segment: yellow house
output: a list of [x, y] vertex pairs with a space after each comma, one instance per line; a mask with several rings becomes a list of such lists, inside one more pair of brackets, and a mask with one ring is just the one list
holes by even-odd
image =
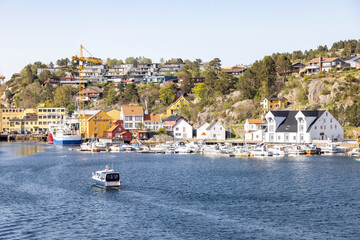
[[161, 114], [161, 118], [166, 118], [172, 115], [177, 115], [180, 111], [180, 109], [186, 107], [184, 108], [189, 108], [190, 106], [190, 102], [183, 96], [181, 96], [166, 109], [166, 113], [165, 114]]
[[111, 117], [113, 121], [120, 120], [120, 111], [118, 110], [112, 109], [114, 110], [107, 111], [106, 113]]
[[80, 129], [81, 133], [84, 138], [100, 137], [104, 137], [105, 136], [105, 132], [109, 129], [112, 124], [113, 120], [107, 113], [101, 110], [100, 110], [91, 116], [86, 114], [84, 118], [80, 120], [79, 125], [80, 123]]
[[269, 98], [264, 98], [263, 102], [259, 103], [262, 105], [263, 105], [263, 110], [265, 111], [276, 110], [280, 110], [287, 107], [287, 99], [283, 97], [271, 97]]

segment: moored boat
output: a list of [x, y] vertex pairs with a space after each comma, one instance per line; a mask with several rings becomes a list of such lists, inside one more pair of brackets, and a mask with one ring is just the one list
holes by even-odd
[[76, 132], [76, 131], [72, 129], [70, 125], [65, 123], [61, 123], [59, 124], [53, 125], [49, 125], [48, 143], [58, 145], [80, 145], [81, 143], [81, 135]]

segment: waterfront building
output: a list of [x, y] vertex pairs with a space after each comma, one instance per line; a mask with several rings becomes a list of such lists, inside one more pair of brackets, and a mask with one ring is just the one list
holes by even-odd
[[260, 105], [262, 105], [264, 113], [265, 112], [273, 110], [280, 110], [287, 107], [287, 99], [284, 97], [278, 97], [274, 96], [267, 98], [266, 96], [262, 102], [260, 102]]
[[139, 124], [143, 123], [144, 119], [144, 115], [143, 110], [141, 106], [122, 106], [121, 108], [120, 119], [124, 121], [124, 128], [131, 131], [132, 132], [139, 128]]
[[49, 128], [49, 123], [55, 123], [59, 122], [63, 120], [65, 116], [65, 108], [53, 108], [39, 107], [35, 109], [31, 108], [30, 109], [20, 108], [2, 108], [2, 127], [3, 131], [14, 132], [30, 132], [34, 133], [43, 132], [47, 132]]
[[180, 120], [185, 118], [184, 117], [177, 115], [172, 115], [168, 117], [164, 120], [164, 127], [167, 131], [171, 131], [173, 130], [173, 126]]
[[185, 139], [192, 139], [193, 137], [193, 127], [183, 118], [176, 122], [176, 123], [173, 127], [173, 132], [174, 140]]
[[342, 127], [338, 121], [326, 110], [322, 110], [318, 111], [269, 111], [265, 117], [267, 121], [267, 127], [265, 131], [265, 142], [270, 143], [310, 143], [315, 140], [343, 141], [344, 136], [344, 132]]
[[263, 141], [264, 131], [266, 127], [266, 125], [263, 121], [262, 119], [246, 119], [244, 126], [245, 136], [245, 140], [248, 141]]
[[9, 132], [10, 130], [10, 120], [13, 119], [22, 119], [25, 115], [24, 111], [26, 110], [23, 108], [1, 108], [2, 113], [1, 114], [1, 120], [0, 125], [3, 132]]
[[209, 123], [205, 123], [201, 125], [197, 128], [197, 139], [216, 140], [225, 140], [226, 138], [226, 129], [219, 123], [214, 121], [210, 125]]
[[106, 137], [109, 138], [122, 140], [125, 142], [131, 142], [132, 138], [132, 134], [123, 127], [123, 122], [122, 120], [118, 120], [113, 123], [113, 124], [106, 132]]
[[91, 138], [96, 137], [94, 138], [105, 137], [106, 135], [106, 131], [109, 129], [113, 122], [113, 120], [108, 114], [101, 110], [96, 110], [94, 114], [90, 114], [94, 112], [89, 111], [85, 111], [84, 115], [79, 122], [81, 135], [85, 138]]
[[150, 113], [152, 114], [145, 114], [144, 117], [144, 129], [147, 130], [157, 131], [159, 128], [163, 128], [164, 127], [164, 123], [161, 120], [160, 114], [156, 114]]

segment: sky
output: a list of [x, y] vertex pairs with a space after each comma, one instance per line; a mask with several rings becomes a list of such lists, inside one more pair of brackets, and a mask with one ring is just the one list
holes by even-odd
[[0, 73], [9, 79], [13, 73], [20, 72], [23, 67], [36, 61], [47, 63], [78, 54], [81, 44], [95, 57], [124, 59], [131, 56], [142, 56], [150, 58], [156, 63], [161, 59], [180, 58], [194, 60], [198, 57], [205, 62], [217, 57], [221, 59], [223, 66], [233, 66], [239, 64], [249, 64], [275, 52], [288, 52], [313, 49], [320, 45], [326, 45], [330, 48], [333, 43], [340, 40], [360, 39], [360, 1], [355, 0], [281, 1], [242, 1], [228, 0], [216, 1], [210, 0], [156, 1], [104, 0], [100, 1], [86, 0], [52, 0], [0, 0]]

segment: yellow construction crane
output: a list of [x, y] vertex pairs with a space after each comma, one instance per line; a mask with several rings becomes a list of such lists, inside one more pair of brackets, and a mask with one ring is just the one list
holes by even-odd
[[1, 124], [0, 129], [0, 133], [3, 132], [3, 126], [2, 122], [3, 124], [2, 109], [2, 103], [1, 99], [2, 95], [2, 85], [4, 81], [5, 77], [6, 76], [0, 75], [0, 122], [1, 122], [0, 126]]
[[[102, 60], [98, 58], [93, 57], [90, 52], [85, 49], [81, 44], [80, 47], [80, 52], [79, 56], [75, 55], [76, 56], [72, 56], [72, 59], [80, 64], [78, 65], [79, 73], [78, 95], [77, 99], [78, 101], [78, 116], [79, 122], [80, 134], [82, 134], [84, 130], [80, 128], [80, 123], [85, 117], [85, 101], [87, 101], [85, 94], [85, 93], [81, 91], [84, 90], [85, 86], [84, 75], [83, 69], [84, 71], [84, 63], [102, 64]], [[83, 50], [85, 50], [92, 57], [84, 57], [83, 54]]]

